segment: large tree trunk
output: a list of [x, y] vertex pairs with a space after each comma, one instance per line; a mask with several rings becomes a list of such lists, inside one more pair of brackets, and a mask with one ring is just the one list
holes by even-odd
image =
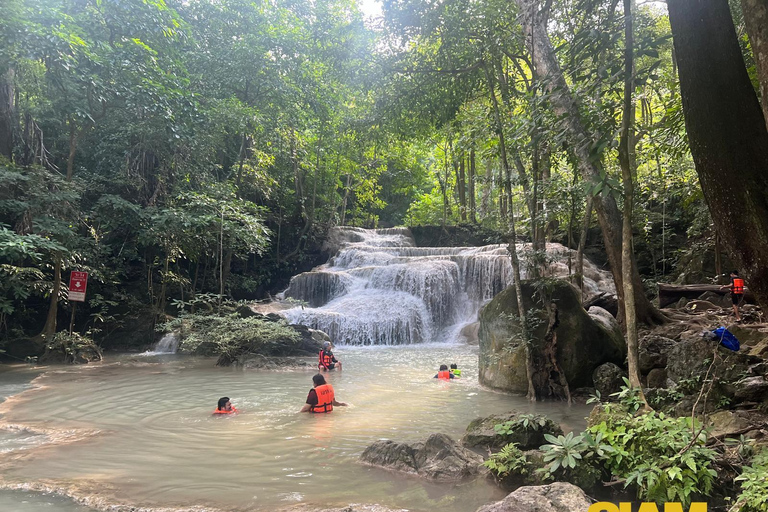
[[744, 271], [749, 285], [762, 305], [768, 305], [768, 131], [760, 106], [746, 70], [728, 5], [727, 0], [668, 0], [668, 7], [679, 70], [683, 106], [690, 146], [703, 192], [717, 230], [734, 262]]
[[[602, 163], [589, 152], [593, 142], [582, 121], [577, 104], [573, 97], [557, 60], [546, 29], [546, 21], [539, 11], [537, 0], [515, 0], [522, 13], [523, 28], [526, 35], [536, 72], [549, 96], [549, 102], [565, 130], [579, 170], [585, 181], [595, 183], [601, 181]], [[603, 235], [607, 255], [619, 299], [623, 303], [623, 281], [621, 247], [622, 243], [622, 217], [614, 198], [607, 194], [602, 193], [594, 197], [594, 206]], [[645, 295], [641, 279], [633, 257], [632, 268], [628, 274], [632, 276], [638, 322], [650, 324], [664, 323], [666, 319], [651, 303]]]
[[4, 74], [0, 75], [0, 155], [12, 161], [14, 145], [14, 128], [15, 124], [14, 105], [14, 72], [13, 68], [9, 68]]
[[463, 149], [460, 153], [457, 181], [460, 205], [460, 215], [462, 222], [467, 222], [467, 210], [466, 187], [465, 157]]
[[45, 325], [41, 334], [48, 342], [52, 339], [56, 332], [57, 327], [58, 299], [61, 287], [61, 272], [62, 260], [60, 255], [56, 255], [56, 260], [54, 266], [54, 281]]
[[763, 112], [766, 123], [768, 126], [768, 0], [742, 0], [741, 3], [745, 22], [756, 65], [757, 73], [760, 84], [761, 99]]
[[477, 223], [476, 210], [476, 193], [475, 189], [476, 171], [476, 161], [475, 150], [473, 147], [470, 151], [469, 164], [469, 179], [468, 184], [470, 221], [473, 223]]
[[489, 158], [485, 160], [486, 170], [483, 185], [479, 215], [481, 222], [490, 213], [490, 205], [491, 193], [493, 185], [493, 172], [491, 159]]
[[634, 200], [634, 117], [635, 119], [633, 96], [634, 87], [633, 58], [633, 0], [624, 0], [625, 36], [625, 71], [623, 109], [619, 149], [619, 155], [624, 191], [624, 203], [622, 237], [622, 256], [624, 308], [628, 354], [628, 373], [630, 386], [639, 389], [640, 397], [645, 401], [640, 378], [638, 345], [638, 327], [637, 329], [634, 283], [630, 273], [633, 266], [632, 215]]

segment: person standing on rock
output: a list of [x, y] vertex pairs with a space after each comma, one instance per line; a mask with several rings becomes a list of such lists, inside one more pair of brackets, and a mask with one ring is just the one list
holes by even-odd
[[335, 393], [333, 387], [327, 383], [323, 375], [317, 373], [313, 378], [313, 389], [310, 390], [305, 404], [299, 412], [324, 413], [328, 413], [332, 411], [334, 406], [347, 406], [347, 403], [339, 402], [335, 399]]
[[733, 270], [730, 274], [731, 284], [722, 286], [719, 289], [730, 289], [732, 299], [733, 309], [737, 322], [741, 322], [741, 318], [739, 310], [739, 305], [743, 298], [745, 290], [745, 285], [744, 280], [740, 278], [737, 270]]
[[341, 362], [336, 359], [331, 349], [331, 345], [329, 341], [325, 341], [322, 349], [319, 353], [318, 369], [322, 371], [327, 371], [335, 369], [337, 366], [340, 371], [342, 368]]

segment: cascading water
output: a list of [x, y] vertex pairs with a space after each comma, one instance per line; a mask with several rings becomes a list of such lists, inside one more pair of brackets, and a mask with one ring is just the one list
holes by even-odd
[[174, 354], [177, 352], [180, 340], [178, 335], [175, 332], [166, 334], [160, 339], [151, 352], [153, 354]]
[[[340, 248], [329, 262], [309, 272], [294, 276], [284, 296], [307, 302], [309, 307], [297, 307], [281, 312], [289, 321], [325, 331], [338, 344], [369, 345], [392, 345], [445, 340], [456, 332], [461, 325], [475, 321], [480, 307], [513, 282], [511, 264], [506, 245], [491, 245], [479, 247], [417, 247], [408, 228], [375, 229], [340, 227], [334, 229], [329, 237]], [[569, 275], [568, 259], [575, 261], [575, 252], [559, 244], [551, 243], [546, 246], [547, 276], [565, 277]], [[584, 286], [588, 295], [604, 291], [615, 293], [615, 286], [609, 273], [584, 260]], [[518, 252], [524, 254], [531, 249], [524, 244], [518, 244]]]

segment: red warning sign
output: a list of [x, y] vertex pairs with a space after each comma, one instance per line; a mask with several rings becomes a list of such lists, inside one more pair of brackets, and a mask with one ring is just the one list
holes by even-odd
[[84, 302], [86, 293], [88, 274], [88, 272], [72, 271], [70, 276], [68, 300], [71, 301], [77, 301]]

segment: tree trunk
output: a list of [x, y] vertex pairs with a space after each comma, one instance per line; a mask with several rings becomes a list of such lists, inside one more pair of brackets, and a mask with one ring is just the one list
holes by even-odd
[[634, 283], [630, 272], [633, 267], [632, 223], [634, 176], [634, 107], [633, 97], [634, 85], [633, 58], [633, 0], [624, 0], [625, 38], [625, 70], [623, 108], [619, 150], [619, 156], [624, 192], [624, 203], [622, 237], [622, 255], [624, 310], [628, 356], [628, 371], [630, 386], [638, 389], [642, 400], [645, 401], [642, 391], [640, 377], [638, 347], [638, 330], [636, 318]]
[[69, 150], [67, 162], [66, 177], [66, 181], [69, 182], [72, 180], [75, 157], [79, 135], [77, 127], [73, 120], [70, 118], [68, 122], [69, 126]]
[[593, 197], [589, 195], [585, 210], [585, 214], [579, 241], [576, 257], [576, 269], [575, 276], [577, 285], [581, 291], [582, 297], [581, 296], [582, 301], [585, 300], [583, 286], [584, 250], [586, 246], [587, 238], [592, 216], [593, 204]]
[[54, 281], [45, 325], [41, 334], [48, 342], [52, 339], [56, 332], [57, 327], [58, 299], [61, 287], [61, 272], [62, 260], [60, 255], [55, 255], [56, 258], [54, 266]]
[[[537, 73], [549, 97], [549, 101], [557, 117], [563, 125], [580, 173], [586, 182], [597, 183], [601, 180], [602, 162], [589, 151], [593, 142], [582, 121], [577, 104], [573, 97], [557, 60], [546, 29], [546, 23], [538, 11], [538, 0], [514, 0], [522, 12], [523, 27]], [[622, 243], [622, 218], [615, 200], [610, 195], [601, 193], [594, 198], [594, 206], [603, 235], [606, 251], [620, 302], [623, 302]], [[665, 323], [666, 319], [651, 303], [645, 295], [641, 278], [633, 261], [631, 272], [638, 322], [653, 324]]]
[[485, 162], [486, 169], [484, 178], [479, 215], [481, 222], [489, 214], [491, 203], [491, 193], [493, 186], [493, 171], [491, 159], [489, 157]]
[[691, 151], [704, 195], [717, 230], [733, 260], [745, 274], [747, 282], [761, 304], [768, 305], [768, 130], [756, 95], [747, 73], [726, 0], [668, 0], [668, 9], [678, 64], [683, 107]]
[[14, 101], [14, 83], [15, 77], [13, 68], [9, 68], [3, 75], [0, 75], [0, 156], [6, 157], [10, 161], [13, 157], [15, 124]]
[[460, 154], [458, 180], [458, 187], [460, 206], [460, 215], [462, 222], [467, 222], [467, 209], [466, 186], [465, 159], [464, 151], [462, 150]]
[[526, 366], [526, 372], [528, 385], [527, 398], [532, 401], [536, 401], [537, 397], [536, 388], [534, 382], [534, 376], [533, 353], [525, 308], [523, 301], [520, 265], [516, 247], [516, 229], [514, 213], [512, 206], [512, 200], [510, 180], [511, 172], [507, 158], [505, 140], [499, 107], [494, 85], [493, 74], [486, 70], [486, 74], [494, 115], [495, 126], [499, 142], [501, 164], [505, 177], [505, 184], [504, 189], [508, 204], [508, 251], [510, 255], [518, 309], [518, 318], [521, 334], [525, 348]]
[[475, 189], [476, 171], [476, 160], [475, 149], [471, 147], [469, 161], [469, 202], [470, 222], [477, 223], [476, 210], [476, 193]]
[[742, 0], [741, 2], [745, 23], [756, 65], [757, 74], [760, 84], [760, 93], [764, 118], [767, 126], [768, 124], [768, 0]]

